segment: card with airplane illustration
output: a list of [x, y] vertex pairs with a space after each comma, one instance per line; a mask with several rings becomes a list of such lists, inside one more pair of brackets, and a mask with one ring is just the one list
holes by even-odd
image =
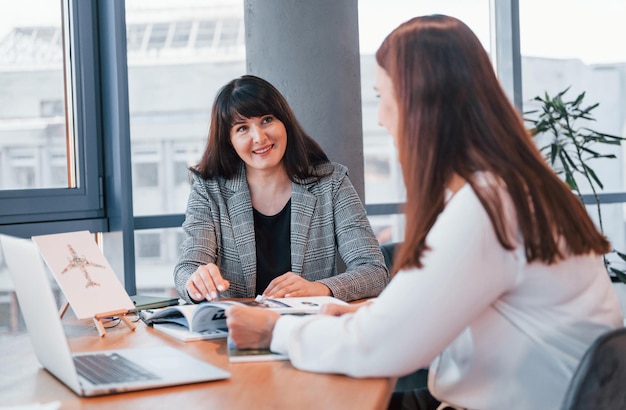
[[91, 318], [101, 313], [125, 310], [130, 310], [135, 308], [134, 304], [97, 244], [93, 235], [86, 231], [36, 236], [32, 237], [45, 261], [78, 319]]

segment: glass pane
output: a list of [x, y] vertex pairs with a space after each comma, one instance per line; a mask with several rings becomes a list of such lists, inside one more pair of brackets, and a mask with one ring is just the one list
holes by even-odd
[[207, 20], [205, 21], [201, 21], [197, 23], [197, 33], [195, 39], [195, 47], [200, 48], [208, 48], [213, 46], [215, 36], [216, 20]]
[[365, 167], [365, 195], [367, 204], [404, 202], [405, 196], [404, 186], [395, 148], [392, 139], [384, 129], [378, 125], [377, 117], [378, 103], [374, 89], [375, 58], [374, 54], [386, 35], [403, 22], [413, 17], [428, 14], [447, 14], [461, 19], [472, 28], [484, 46], [489, 51], [489, 0], [467, 2], [462, 0], [431, 0], [425, 1], [401, 0], [359, 2], [359, 28], [360, 38], [363, 122]]
[[183, 21], [175, 24], [175, 29], [172, 40], [170, 46], [174, 48], [182, 47], [186, 47], [188, 44], [191, 32], [192, 24], [190, 21]]
[[184, 237], [182, 228], [174, 228], [170, 229], [157, 229], [137, 231], [135, 235], [136, 278], [137, 294], [161, 296], [176, 297], [177, 293], [174, 286], [173, 271], [179, 257], [180, 253], [179, 249]]
[[[626, 61], [626, 51], [621, 42], [626, 36], [626, 27], [620, 21], [626, 13], [626, 2], [614, 0], [597, 0], [591, 8], [588, 2], [580, 0], [546, 2], [538, 0], [520, 1], [520, 44], [522, 56], [524, 112], [540, 108], [540, 104], [532, 99], [547, 94], [553, 96], [569, 87], [569, 91], [561, 98], [566, 102], [574, 101], [580, 93], [585, 93], [582, 107], [599, 103], [598, 107], [591, 112], [594, 121], [576, 121], [576, 128], [588, 127], [600, 132], [620, 136], [626, 136], [626, 94], [623, 87], [624, 65]], [[593, 144], [588, 146], [602, 155], [614, 154], [616, 159], [592, 159], [587, 162], [604, 185], [604, 190], [598, 187], [600, 192], [625, 191], [626, 170], [623, 160], [624, 145]], [[584, 193], [591, 193], [591, 188], [580, 175], [578, 180]], [[555, 35], [546, 36], [544, 31], [536, 27], [548, 27]]]
[[165, 47], [165, 42], [166, 42], [170, 26], [170, 23], [156, 23], [151, 26], [150, 38], [148, 42], [148, 50], [153, 49], [157, 50]]
[[62, 22], [62, 3], [58, 0], [25, 0], [0, 3], [0, 189], [65, 188], [75, 185], [68, 171], [68, 139], [66, 121], [65, 73]]
[[210, 117], [211, 103], [218, 89], [231, 79], [245, 73], [245, 54], [243, 30], [243, 0], [229, 0], [217, 2], [200, 2], [192, 0], [168, 0], [162, 1], [126, 0], [130, 118], [131, 130], [131, 153], [133, 165], [133, 202], [135, 215], [184, 213], [189, 191], [188, 167], [198, 162], [205, 146]]
[[240, 35], [243, 31], [243, 20], [235, 19], [227, 19], [222, 22], [219, 45], [220, 48], [228, 49], [232, 47], [236, 47], [239, 41]]
[[[582, 0], [555, 1], [525, 0], [520, 3], [520, 44], [522, 56], [522, 68], [524, 112], [540, 109], [542, 104], [533, 98], [547, 94], [552, 97], [570, 87], [561, 99], [567, 103], [575, 101], [581, 93], [585, 93], [581, 107], [600, 104], [589, 113], [594, 121], [576, 120], [573, 128], [586, 132], [584, 127], [607, 134], [626, 137], [626, 95], [623, 84], [626, 59], [626, 50], [622, 44], [626, 34], [626, 28], [621, 21], [626, 12], [626, 2], [618, 0], [599, 0], [591, 4]], [[585, 162], [594, 172], [604, 187], [594, 184], [596, 192], [623, 192], [626, 188], [626, 168], [624, 164], [624, 151], [626, 144], [612, 145], [594, 143], [586, 146], [601, 155], [614, 155], [616, 158], [604, 158], [588, 159], [590, 155], [585, 155]], [[602, 228], [614, 247], [622, 253], [626, 252], [625, 235], [625, 211], [622, 203], [602, 205]], [[582, 174], [576, 174], [576, 179], [582, 193], [592, 193], [592, 188]], [[535, 140], [540, 147], [551, 142], [551, 138], [546, 135]], [[587, 206], [590, 215], [599, 223], [596, 206]], [[536, 28], [549, 26], [552, 35], [545, 35], [545, 31]], [[536, 118], [536, 114], [526, 114], [526, 118]], [[556, 169], [562, 168], [557, 164]]]
[[[624, 217], [626, 210], [626, 204], [619, 203], [601, 205], [599, 209], [595, 204], [586, 205], [587, 211], [598, 227], [601, 227], [601, 229], [609, 240], [613, 248], [622, 254], [626, 254], [626, 232], [624, 222]], [[626, 262], [619, 258], [615, 251], [605, 255], [605, 261], [607, 261], [610, 267], [626, 272]]]
[[404, 237], [405, 218], [403, 214], [395, 214], [389, 215], [372, 216], [368, 217], [377, 239], [380, 244], [402, 242]]

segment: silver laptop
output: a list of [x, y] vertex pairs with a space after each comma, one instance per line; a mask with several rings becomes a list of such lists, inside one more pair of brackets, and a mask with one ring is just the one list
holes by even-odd
[[192, 357], [170, 346], [157, 347], [133, 348], [72, 354], [63, 327], [47, 273], [35, 244], [30, 240], [17, 238], [0, 234], [0, 245], [15, 287], [19, 303], [37, 358], [46, 370], [66, 385], [79, 396], [93, 396], [224, 379], [229, 378], [231, 373]]

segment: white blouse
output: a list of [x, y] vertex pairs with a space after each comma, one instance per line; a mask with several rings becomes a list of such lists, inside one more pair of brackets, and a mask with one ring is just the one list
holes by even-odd
[[518, 409], [559, 408], [571, 376], [587, 347], [603, 332], [624, 325], [618, 301], [601, 258], [594, 256], [576, 256], [552, 265], [526, 262], [522, 243], [513, 251], [507, 251], [499, 243], [487, 214], [470, 185], [466, 184], [450, 200], [427, 236], [427, 245], [432, 249], [423, 255], [423, 269], [411, 269], [399, 272], [375, 301], [354, 313], [339, 317], [323, 316], [304, 317], [282, 316], [275, 325], [271, 350], [287, 354], [295, 367], [303, 370], [346, 374], [357, 377], [401, 376], [429, 366], [429, 390], [436, 398], [459, 408], [484, 409]]

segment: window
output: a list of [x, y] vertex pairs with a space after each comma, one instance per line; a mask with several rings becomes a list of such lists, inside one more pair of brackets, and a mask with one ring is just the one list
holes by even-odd
[[137, 292], [142, 294], [177, 295], [174, 285], [173, 276], [174, 269], [179, 257], [179, 251], [183, 236], [182, 228], [173, 228], [169, 229], [152, 229], [139, 231], [135, 233], [136, 250], [137, 278]]
[[134, 173], [135, 177], [134, 179], [136, 188], [153, 187], [158, 187], [159, 183], [159, 178], [158, 177], [159, 173], [158, 164], [155, 162], [144, 162], [134, 164]]
[[170, 46], [174, 48], [179, 48], [187, 46], [190, 38], [192, 24], [191, 21], [183, 21], [175, 23], [175, 29], [173, 37]]
[[40, 117], [44, 118], [49, 117], [63, 117], [65, 113], [64, 101], [59, 99], [54, 100], [44, 100], [40, 101]]
[[149, 27], [151, 27], [150, 35], [147, 47], [148, 47], [148, 50], [154, 49], [158, 50], [159, 49], [164, 48], [168, 35], [170, 25], [167, 23], [155, 23]]
[[222, 48], [228, 48], [236, 46], [237, 44], [240, 31], [240, 26], [243, 26], [243, 19], [227, 19], [222, 22], [219, 45]]
[[[546, 2], [535, 0], [520, 1], [520, 43], [522, 62], [524, 112], [537, 108], [533, 98], [548, 92], [551, 96], [570, 87], [569, 91], [563, 97], [564, 101], [573, 101], [580, 93], [585, 92], [583, 105], [600, 104], [592, 113], [596, 121], [588, 124], [579, 124], [607, 134], [626, 136], [626, 92], [622, 86], [625, 73], [626, 51], [614, 41], [626, 37], [626, 29], [619, 20], [626, 12], [626, 3], [612, 0], [597, 0], [593, 7], [581, 0]], [[616, 159], [600, 159], [587, 162], [605, 186], [601, 191], [602, 209], [603, 229], [615, 248], [623, 252], [626, 248], [625, 210], [623, 204], [626, 200], [626, 168], [624, 164], [625, 143], [620, 146], [594, 146], [593, 149], [602, 153], [615, 155]], [[546, 23], [550, 25], [552, 32], [561, 33], [557, 36], [547, 36], [537, 27], [545, 27]], [[596, 207], [587, 205], [588, 213], [599, 223]], [[583, 186], [582, 193], [591, 194], [590, 186]], [[554, 17], [558, 12], [559, 18]]]
[[[48, 14], [44, 24], [34, 25], [35, 21], [42, 17], [35, 14], [29, 18], [20, 18], [19, 9], [1, 10], [2, 14], [14, 17], [0, 25], [0, 60], [5, 69], [0, 71], [0, 150], [12, 151], [29, 149], [31, 158], [35, 157], [37, 152], [43, 151], [45, 157], [48, 146], [48, 128], [58, 124], [64, 127], [66, 122], [65, 118], [64, 93], [65, 86], [63, 77], [64, 73], [63, 46], [61, 42], [61, 8], [58, 2], [51, 5], [49, 1], [39, 0], [36, 4], [42, 8], [39, 12]], [[16, 189], [49, 188], [39, 176], [50, 171], [44, 168], [47, 164], [33, 159], [29, 165], [28, 170], [15, 168], [16, 179], [7, 182], [0, 189]], [[12, 154], [13, 161], [18, 161], [18, 154]], [[61, 186], [68, 186], [67, 180]]]
[[161, 257], [161, 235], [158, 233], [149, 233], [141, 232], [136, 235], [136, 241], [137, 255], [139, 259], [153, 259]]
[[133, 24], [129, 22], [127, 26], [127, 45], [128, 53], [131, 54], [143, 48], [144, 46], [144, 41], [146, 30], [146, 24]]
[[94, 75], [95, 67], [93, 24], [90, 1], [76, 4], [70, 0], [29, 0], [0, 4], [0, 104], [0, 157], [3, 161], [0, 182], [0, 225], [13, 224], [12, 232], [30, 229], [28, 225], [18, 226], [17, 223], [52, 222], [81, 219], [93, 221], [104, 216], [100, 201], [100, 164], [97, 154], [97, 146], [99, 142], [97, 107], [93, 100], [93, 88], [97, 86]]
[[[243, 0], [224, 1], [219, 4], [173, 0], [155, 3], [138, 0], [126, 0], [126, 9], [128, 49], [135, 48], [143, 34], [136, 24], [142, 23], [151, 28], [149, 47], [159, 47], [159, 53], [138, 54], [128, 53], [129, 102], [133, 180], [133, 211], [136, 218], [184, 213], [190, 189], [188, 167], [199, 161], [206, 143], [212, 101], [218, 89], [231, 79], [245, 73], [245, 54], [243, 30]], [[179, 238], [170, 228], [161, 233], [162, 254], [160, 266], [156, 266], [153, 260], [139, 256], [136, 262], [137, 287], [143, 289], [173, 285], [172, 274], [178, 255]]]
[[[172, 33], [171, 47], [193, 40], [194, 47], [184, 56], [162, 52], [149, 58], [136, 59], [129, 52], [128, 59], [129, 93], [131, 133], [131, 146], [133, 153], [133, 186], [139, 188], [155, 188], [159, 191], [135, 193], [133, 200], [134, 214], [138, 216], [184, 212], [189, 189], [187, 167], [198, 162], [206, 142], [212, 100], [218, 89], [231, 79], [245, 73], [245, 56], [243, 47], [243, 9], [241, 1], [229, 1], [218, 7], [209, 2], [201, 6], [196, 3], [184, 3], [174, 0], [156, 3], [137, 0], [126, 0], [126, 17], [129, 22], [140, 21], [152, 28], [149, 42], [167, 47], [165, 39], [168, 33]], [[228, 54], [204, 53], [201, 48], [215, 45], [221, 47], [236, 46], [242, 49]], [[130, 33], [136, 30], [132, 23], [128, 28], [128, 42], [133, 38]], [[145, 150], [148, 145], [152, 148], [151, 155]], [[171, 199], [174, 188], [176, 200]]]
[[215, 20], [207, 20], [198, 22], [198, 28], [195, 40], [195, 47], [200, 48], [209, 48], [213, 46], [215, 33], [216, 24]]

